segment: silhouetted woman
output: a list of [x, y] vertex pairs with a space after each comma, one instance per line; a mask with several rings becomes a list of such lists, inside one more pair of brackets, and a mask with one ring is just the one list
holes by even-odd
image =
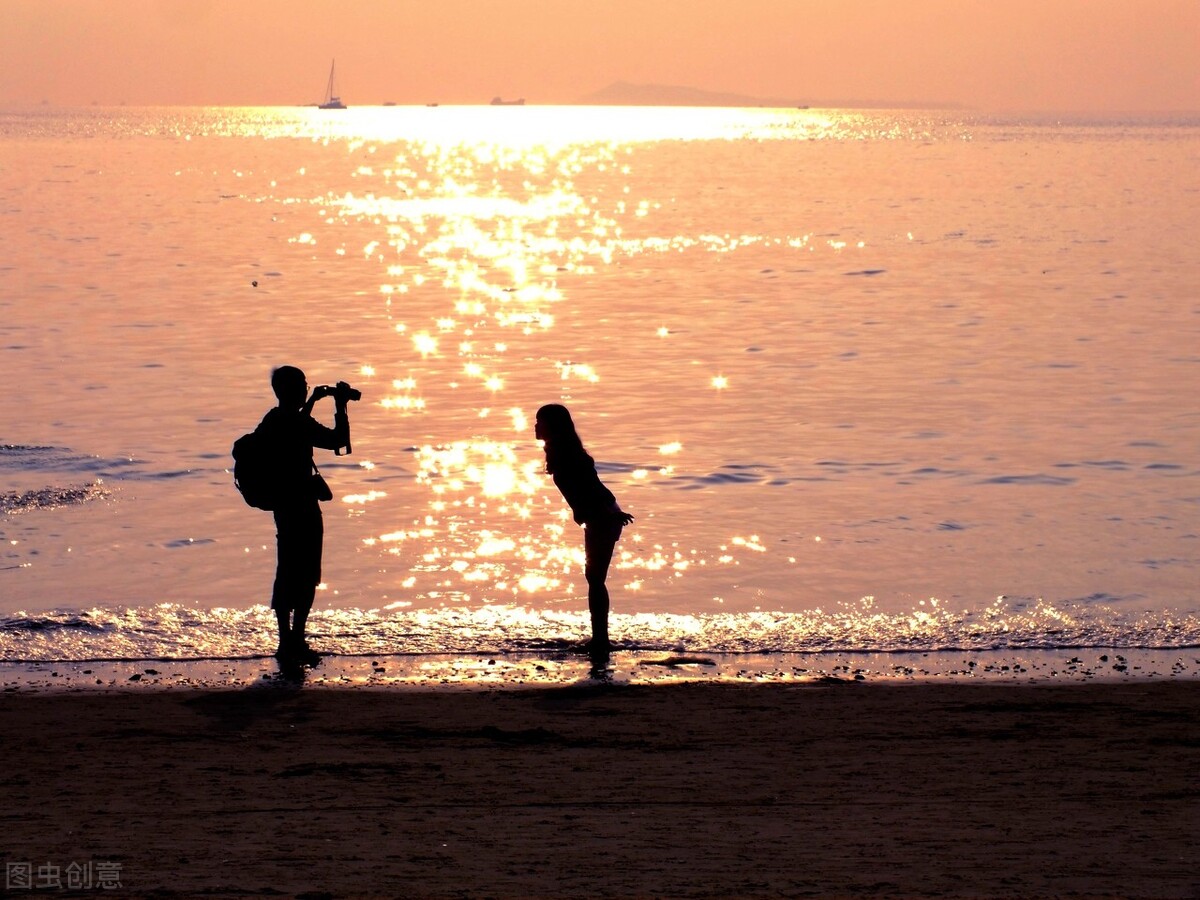
[[635, 517], [621, 510], [613, 494], [598, 478], [593, 458], [585, 451], [568, 410], [560, 404], [549, 404], [540, 408], [536, 413], [535, 436], [543, 441], [546, 459], [546, 470], [572, 510], [574, 521], [584, 527], [585, 565], [592, 638], [587, 645], [588, 652], [605, 654], [611, 649], [608, 630], [609, 596], [605, 581], [616, 543], [624, 526], [632, 522]]

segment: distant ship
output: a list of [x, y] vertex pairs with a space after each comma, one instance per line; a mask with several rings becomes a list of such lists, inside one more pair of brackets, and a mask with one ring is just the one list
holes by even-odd
[[342, 110], [347, 108], [342, 102], [338, 96], [334, 94], [335, 86], [334, 76], [335, 70], [335, 61], [332, 61], [324, 102], [318, 104], [318, 108], [330, 110]]
[[525, 105], [525, 99], [521, 98], [513, 100], [503, 100], [500, 96], [496, 96], [490, 101], [490, 105], [496, 106], [505, 105]]

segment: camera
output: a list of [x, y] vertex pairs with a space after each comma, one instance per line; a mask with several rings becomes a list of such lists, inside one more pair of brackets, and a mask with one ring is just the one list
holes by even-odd
[[339, 402], [343, 403], [351, 401], [360, 401], [362, 395], [360, 390], [355, 389], [345, 382], [338, 382], [336, 386], [324, 385], [320, 385], [314, 388], [314, 394], [317, 399], [329, 396], [335, 397]]

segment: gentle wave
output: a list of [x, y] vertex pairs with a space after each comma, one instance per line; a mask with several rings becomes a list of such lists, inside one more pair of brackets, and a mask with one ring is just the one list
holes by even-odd
[[107, 497], [109, 493], [98, 483], [90, 483], [82, 486], [49, 487], [21, 492], [12, 492], [0, 493], [0, 513], [15, 513], [36, 510], [51, 509], [80, 504]]
[[[1001, 600], [979, 613], [953, 613], [932, 605], [901, 613], [877, 611], [868, 602], [831, 611], [775, 612], [699, 615], [657, 614], [613, 615], [612, 636], [620, 649], [722, 654], [975, 652], [1005, 650], [1045, 651], [1108, 648], [1131, 650], [1179, 650], [1200, 647], [1200, 617], [1189, 613], [1126, 613], [1086, 598], [1066, 607], [1037, 600]], [[274, 648], [273, 617], [268, 608], [195, 610], [165, 603], [154, 607], [23, 614], [0, 619], [0, 662], [246, 659], [268, 655]], [[572, 648], [587, 635], [586, 614], [508, 606], [491, 606], [474, 609], [408, 610], [324, 610], [312, 614], [309, 633], [325, 652], [349, 656], [547, 652]]]
[[154, 481], [169, 481], [187, 477], [209, 477], [222, 473], [226, 457], [210, 453], [199, 454], [197, 458], [217, 464], [184, 468], [152, 469], [145, 460], [128, 457], [104, 457], [82, 453], [70, 448], [54, 446], [0, 444], [0, 472], [12, 478], [32, 482], [67, 480], [74, 476], [87, 480], [83, 485], [54, 483], [22, 490], [0, 493], [0, 513], [53, 508], [81, 503], [110, 496], [111, 492], [104, 486], [104, 479], [125, 482]]
[[82, 454], [65, 447], [31, 445], [0, 445], [0, 471], [16, 471], [90, 473], [122, 469], [131, 465], [134, 461], [127, 459], [105, 460], [99, 457]]

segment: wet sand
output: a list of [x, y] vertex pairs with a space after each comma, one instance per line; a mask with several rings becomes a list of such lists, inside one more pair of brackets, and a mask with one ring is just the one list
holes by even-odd
[[6, 737], [0, 854], [8, 865], [30, 863], [33, 879], [58, 873], [64, 887], [71, 864], [118, 875], [124, 897], [281, 895], [458, 897], [883, 895], [1196, 897], [1200, 889], [1200, 683], [1152, 681], [1141, 683], [999, 685], [862, 683], [591, 685], [498, 690], [257, 686], [239, 690], [116, 690], [13, 692], [0, 695], [0, 724]]

